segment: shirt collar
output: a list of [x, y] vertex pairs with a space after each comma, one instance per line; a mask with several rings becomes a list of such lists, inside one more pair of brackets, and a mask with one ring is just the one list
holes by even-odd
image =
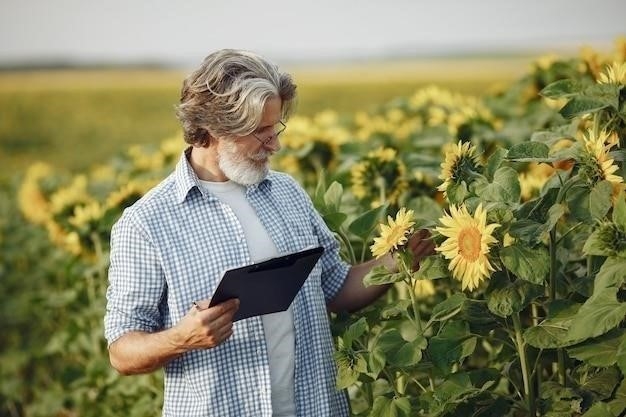
[[[204, 187], [200, 186], [199, 180], [197, 175], [191, 166], [188, 159], [191, 152], [192, 147], [188, 147], [183, 151], [175, 169], [176, 199], [177, 203], [183, 203], [186, 199], [189, 193], [194, 187], [205, 197], [216, 198], [212, 193], [206, 191]], [[271, 171], [266, 178], [258, 184], [255, 184], [247, 187], [246, 193], [249, 194], [254, 192], [257, 190], [270, 190], [271, 186], [273, 173]]]

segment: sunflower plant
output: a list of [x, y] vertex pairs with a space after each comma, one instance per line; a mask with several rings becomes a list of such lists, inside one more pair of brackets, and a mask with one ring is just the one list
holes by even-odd
[[[380, 224], [370, 249], [374, 258], [390, 253], [397, 259], [398, 269], [375, 268], [365, 279], [365, 285], [394, 284], [384, 303], [362, 313], [358, 320], [344, 323], [345, 332], [339, 336], [338, 387], [350, 389], [354, 406], [378, 416], [383, 408], [404, 416], [419, 410], [426, 415], [465, 415], [478, 409], [496, 415], [580, 415], [587, 411], [601, 415], [617, 415], [625, 410], [619, 399], [626, 387], [620, 382], [624, 371], [621, 351], [626, 348], [626, 334], [621, 324], [626, 314], [626, 306], [620, 289], [625, 281], [626, 213], [620, 136], [614, 129], [622, 122], [605, 114], [613, 108], [604, 107], [583, 116], [570, 115], [549, 134], [537, 131], [532, 140], [503, 147], [480, 148], [472, 142], [461, 142], [449, 147], [441, 166], [441, 186], [447, 208], [435, 221], [419, 218], [420, 211], [402, 207]], [[422, 259], [418, 271], [411, 271], [412, 259], [405, 245], [414, 228], [430, 227], [437, 254]], [[522, 198], [523, 174], [540, 165], [550, 167], [534, 192]], [[416, 295], [422, 282], [429, 282], [435, 291], [423, 299]]]

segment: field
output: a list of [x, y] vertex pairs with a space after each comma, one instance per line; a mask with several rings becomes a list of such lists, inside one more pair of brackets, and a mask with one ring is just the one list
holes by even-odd
[[[73, 170], [85, 169], [95, 163], [105, 163], [110, 157], [134, 144], [156, 143], [177, 133], [180, 127], [173, 113], [185, 71], [163, 70], [64, 70], [62, 71], [0, 72], [0, 177], [19, 172], [37, 160], [45, 161], [59, 168]], [[310, 116], [322, 110], [330, 109], [342, 114], [369, 110], [399, 96], [406, 96], [425, 85], [436, 84], [457, 92], [480, 95], [492, 87], [507, 83], [528, 69], [530, 58], [449, 59], [436, 61], [410, 61], [318, 66], [288, 68], [298, 83], [299, 99], [296, 114]]]
[[[348, 393], [353, 417], [561, 416], [566, 417], [615, 417], [626, 413], [626, 275], [626, 150], [626, 39], [609, 55], [589, 51], [576, 57], [508, 57], [360, 63], [289, 68], [299, 85], [299, 104], [280, 140], [283, 150], [272, 158], [272, 165], [293, 175], [307, 192], [317, 210], [340, 243], [341, 258], [352, 264], [391, 254], [398, 269], [374, 268], [364, 279], [365, 285], [391, 284], [388, 292], [365, 310], [330, 316], [337, 370], [336, 387]], [[0, 417], [147, 417], [161, 414], [163, 372], [123, 378], [110, 366], [103, 329], [111, 228], [123, 211], [172, 170], [183, 146], [173, 108], [184, 71], [118, 70], [0, 72], [0, 324]], [[421, 259], [417, 270], [405, 242], [417, 227], [428, 229], [438, 252]]]

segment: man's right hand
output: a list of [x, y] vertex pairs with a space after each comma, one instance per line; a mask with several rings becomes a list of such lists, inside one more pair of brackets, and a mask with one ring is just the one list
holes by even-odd
[[192, 307], [176, 325], [165, 330], [153, 333], [137, 331], [127, 332], [109, 346], [109, 355], [112, 366], [122, 374], [127, 375], [151, 372], [161, 367], [170, 361], [191, 350], [212, 348], [221, 344], [232, 335], [232, 320], [239, 306], [239, 300], [233, 299], [208, 309], [209, 302], [205, 300], [197, 302], [198, 307]]
[[187, 350], [196, 349], [206, 349], [216, 347], [228, 339], [233, 333], [232, 327], [234, 315], [239, 307], [239, 299], [231, 299], [215, 306], [208, 308], [209, 300], [202, 300], [197, 302], [177, 324], [175, 327], [176, 343]]

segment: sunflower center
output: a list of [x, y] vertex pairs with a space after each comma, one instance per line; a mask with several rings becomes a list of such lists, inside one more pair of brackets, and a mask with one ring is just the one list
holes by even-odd
[[478, 229], [472, 227], [461, 229], [458, 238], [459, 254], [465, 259], [469, 261], [475, 261], [479, 258], [481, 245], [481, 235]]

